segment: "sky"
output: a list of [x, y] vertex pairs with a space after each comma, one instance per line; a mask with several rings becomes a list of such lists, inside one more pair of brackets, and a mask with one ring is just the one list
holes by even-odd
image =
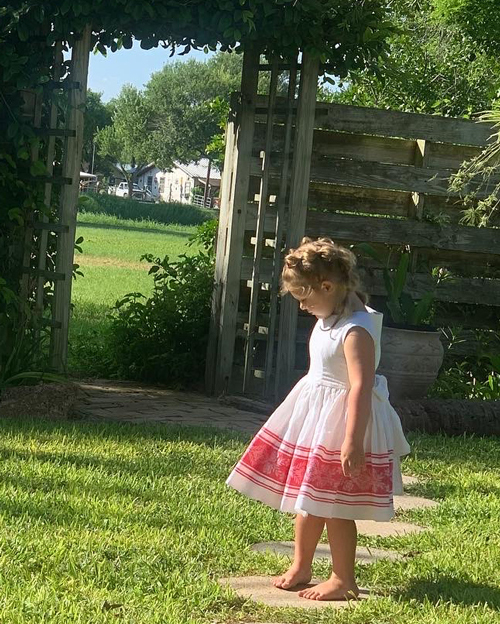
[[146, 50], [141, 49], [139, 42], [135, 41], [131, 49], [121, 49], [114, 53], [109, 51], [106, 58], [99, 53], [95, 55], [91, 52], [88, 87], [93, 91], [103, 93], [102, 100], [106, 102], [118, 95], [123, 85], [129, 83], [141, 89], [149, 80], [152, 73], [158, 71], [167, 63], [177, 60], [184, 60], [195, 58], [202, 61], [207, 59], [211, 56], [201, 51], [192, 51], [188, 54], [183, 56], [176, 55], [170, 57], [170, 50], [161, 48]]

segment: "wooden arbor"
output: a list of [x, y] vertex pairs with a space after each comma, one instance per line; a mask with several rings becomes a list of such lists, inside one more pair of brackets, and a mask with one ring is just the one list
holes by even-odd
[[[32, 155], [33, 162], [42, 157], [45, 162], [46, 174], [37, 178], [44, 187], [44, 204], [48, 207], [57, 205], [56, 214], [32, 213], [26, 229], [24, 248], [22, 295], [24, 300], [34, 300], [36, 313], [42, 325], [48, 325], [50, 332], [50, 367], [61, 372], [66, 370], [75, 238], [80, 169], [83, 141], [84, 106], [86, 98], [88, 69], [91, 44], [91, 27], [87, 26], [72, 48], [70, 68], [68, 74], [63, 67], [62, 43], [56, 43], [54, 48], [52, 92], [66, 93], [63, 115], [56, 100], [52, 98], [46, 103], [49, 114], [42, 118], [43, 101], [40, 95], [30, 99], [30, 91], [25, 94], [26, 107], [25, 116], [33, 125], [35, 133], [43, 138], [43, 154], [37, 149]], [[56, 245], [55, 263], [47, 266], [47, 252], [50, 241]], [[53, 286], [53, 294], [48, 313], [45, 300], [47, 283]], [[62, 155], [60, 166], [55, 170], [56, 150]]]
[[[289, 79], [288, 98], [275, 96], [277, 65], [259, 66], [258, 55], [246, 52], [240, 97], [233, 101], [231, 121], [228, 126], [217, 253], [216, 279], [206, 375], [207, 389], [215, 393], [240, 393], [277, 400], [307, 366], [305, 348], [312, 319], [298, 314], [296, 303], [290, 297], [278, 298], [282, 251], [297, 244], [303, 235], [327, 235], [345, 245], [368, 241], [375, 247], [410, 245], [413, 250], [413, 271], [408, 284], [410, 293], [418, 298], [430, 287], [430, 270], [436, 266], [448, 269], [453, 277], [437, 290], [437, 297], [446, 311], [436, 320], [443, 326], [496, 329], [500, 310], [500, 236], [498, 228], [472, 228], [460, 224], [462, 200], [448, 191], [450, 175], [488, 143], [492, 128], [465, 120], [316, 102], [318, 64], [307, 55], [287, 68]], [[366, 288], [376, 301], [385, 294], [381, 268], [366, 259], [360, 259]], [[258, 71], [272, 70], [269, 95], [256, 95]], [[297, 72], [300, 78], [296, 97]]]

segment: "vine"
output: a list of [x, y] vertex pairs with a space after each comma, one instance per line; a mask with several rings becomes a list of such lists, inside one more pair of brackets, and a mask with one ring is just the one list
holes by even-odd
[[[386, 40], [394, 28], [386, 18], [387, 0], [367, 0], [355, 3], [350, 0], [164, 0], [26, 0], [22, 2], [7, 0], [0, 8], [0, 206], [0, 381], [33, 364], [32, 337], [41, 333], [32, 311], [34, 291], [30, 286], [27, 301], [20, 291], [26, 232], [34, 215], [56, 219], [57, 194], [53, 195], [54, 206], [44, 205], [44, 188], [46, 140], [34, 131], [30, 103], [37, 97], [42, 99], [42, 119], [47, 120], [52, 102], [59, 102], [60, 121], [64, 121], [64, 91], [54, 88], [51, 78], [54, 67], [54, 45], [61, 41], [68, 50], [87, 24], [92, 24], [92, 47], [102, 53], [132, 47], [134, 38], [146, 49], [161, 46], [174, 53], [181, 48], [181, 55], [196, 49], [242, 52], [248, 45], [257, 45], [264, 54], [279, 54], [284, 59], [304, 50], [318, 57], [336, 76], [345, 77], [350, 69], [372, 67], [374, 72], [387, 51]], [[31, 264], [37, 266], [36, 233], [28, 242]], [[52, 268], [56, 251], [54, 237], [49, 237], [48, 268]], [[55, 176], [61, 160], [61, 145], [56, 141]], [[68, 79], [69, 61], [64, 61], [61, 70], [62, 81]], [[51, 287], [45, 284], [44, 305], [50, 306]], [[15, 353], [16, 345], [30, 345], [21, 353]]]

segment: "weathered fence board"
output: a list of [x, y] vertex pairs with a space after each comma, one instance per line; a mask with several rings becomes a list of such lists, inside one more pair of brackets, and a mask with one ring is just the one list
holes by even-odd
[[[225, 375], [225, 387], [237, 392], [262, 393], [275, 399], [285, 393], [307, 363], [306, 343], [314, 319], [298, 313], [296, 302], [288, 296], [278, 301], [277, 288], [283, 251], [298, 244], [302, 235], [329, 237], [356, 250], [356, 243], [369, 242], [385, 257], [390, 268], [397, 266], [398, 253], [390, 253], [409, 245], [413, 253], [406, 289], [416, 300], [433, 287], [432, 268], [444, 268], [451, 274], [434, 291], [437, 304], [436, 323], [458, 327], [496, 329], [500, 308], [500, 231], [497, 227], [475, 228], [463, 225], [464, 198], [449, 191], [450, 178], [465, 160], [477, 155], [490, 139], [492, 127], [466, 120], [315, 102], [304, 85], [314, 83], [313, 71], [303, 60], [299, 102], [276, 97], [273, 120], [268, 120], [268, 97], [257, 95], [252, 113], [254, 130], [245, 162], [248, 178], [246, 201], [238, 207], [242, 233], [238, 253], [218, 254], [218, 261], [238, 267], [238, 287], [232, 282], [236, 296], [230, 312], [234, 340], [218, 345], [228, 354], [223, 374], [218, 369], [220, 360], [215, 360], [216, 378]], [[382, 305], [386, 295], [382, 267], [372, 259], [359, 255], [358, 260], [363, 281], [376, 306]], [[293, 164], [290, 170], [287, 159], [290, 133], [292, 137]], [[261, 154], [263, 150], [270, 165], [263, 176]], [[224, 194], [224, 181], [221, 195], [232, 211], [230, 193]], [[495, 178], [479, 195], [485, 197], [496, 182]], [[234, 163], [229, 164], [228, 180], [233, 174]], [[466, 342], [464, 353], [475, 352]], [[219, 325], [223, 327], [226, 319], [219, 317]], [[469, 188], [478, 188], [475, 181]]]

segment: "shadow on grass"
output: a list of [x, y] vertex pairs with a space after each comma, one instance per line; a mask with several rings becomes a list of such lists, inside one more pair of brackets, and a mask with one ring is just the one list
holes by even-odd
[[[123, 498], [124, 505], [134, 505], [137, 509], [133, 523], [154, 527], [169, 525], [169, 498], [162, 489], [145, 488], [139, 484], [151, 480], [164, 479], [166, 484], [171, 479], [177, 483], [183, 478], [191, 482], [200, 479], [207, 482], [217, 480], [217, 472], [207, 452], [226, 446], [229, 451], [243, 436], [209, 427], [187, 427], [175, 425], [141, 425], [72, 421], [0, 419], [0, 458], [2, 462], [15, 460], [16, 465], [26, 465], [28, 474], [0, 474], [0, 483], [5, 487], [31, 495], [29, 497], [7, 496], [0, 498], [0, 511], [12, 517], [29, 516], [57, 526], [86, 525], [87, 519], [86, 501], [100, 499], [104, 506], [109, 499]], [[138, 447], [144, 452], [139, 458], [135, 452], [129, 460], [120, 456], [118, 448], [112, 456], [106, 455], [106, 441], [113, 445], [118, 442], [131, 443], [136, 451]], [[45, 441], [53, 436], [55, 443], [61, 442], [61, 452], [38, 450], [33, 445], [33, 437]], [[141, 507], [152, 504], [161, 506], [167, 515], [155, 514], [145, 519], [140, 512]], [[158, 448], [158, 442], [188, 442], [189, 448], [172, 446], [155, 456], [148, 454]], [[46, 474], [31, 474], [33, 464], [46, 464], [62, 471]], [[26, 447], [33, 450], [10, 449], [7, 441], [11, 435], [17, 441], [26, 439]], [[84, 471], [79, 479], [74, 477], [75, 470], [87, 468], [95, 471], [99, 480], [86, 479]], [[83, 446], [82, 451], [64, 450], [62, 445], [63, 437]], [[198, 528], [197, 517], [188, 518], [181, 514], [183, 528]], [[97, 438], [102, 444], [101, 451], [91, 448], [85, 449], [85, 443]], [[229, 466], [219, 474], [221, 483], [230, 471]], [[45, 496], [39, 501], [31, 494], [41, 493]], [[203, 447], [204, 455], [197, 454], [195, 447]], [[68, 501], [63, 493], [71, 492], [72, 500]], [[120, 479], [125, 479], [126, 483], [120, 484]]]
[[407, 600], [415, 600], [420, 601], [427, 600], [434, 604], [442, 604], [448, 602], [458, 605], [469, 606], [484, 604], [491, 608], [500, 609], [500, 588], [489, 585], [479, 584], [472, 581], [461, 580], [443, 575], [439, 577], [434, 581], [422, 580], [414, 579], [404, 591], [398, 593], [394, 596]]
[[[166, 228], [168, 228], [169, 224], [165, 224], [163, 228], [149, 227], [134, 227], [126, 225], [106, 224], [83, 222], [79, 221], [77, 224], [79, 228], [89, 228], [113, 230], [122, 230], [135, 232], [152, 233], [158, 233], [166, 235], [170, 237], [188, 238], [192, 236], [192, 232], [186, 232], [166, 231]], [[169, 225], [184, 227], [196, 227], [173, 223]]]

